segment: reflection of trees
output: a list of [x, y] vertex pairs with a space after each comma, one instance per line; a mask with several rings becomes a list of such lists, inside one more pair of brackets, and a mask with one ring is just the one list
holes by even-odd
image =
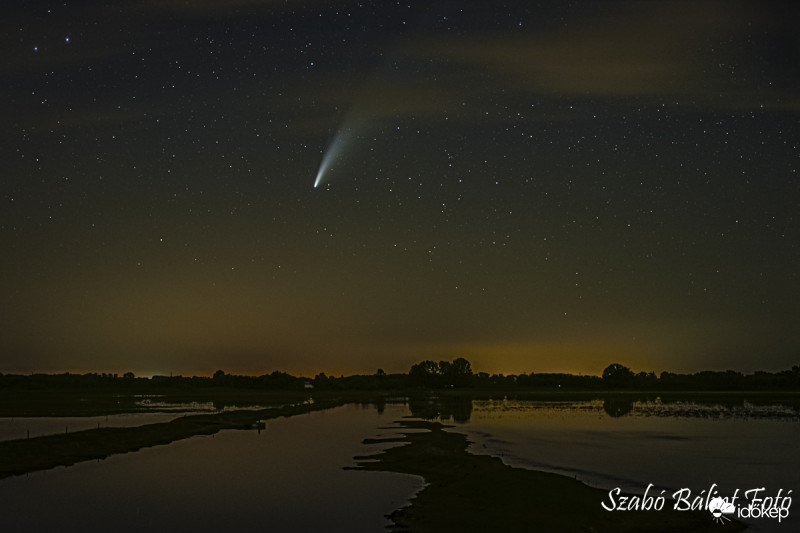
[[627, 415], [632, 411], [634, 403], [632, 399], [621, 397], [606, 397], [603, 402], [603, 409], [610, 417], [619, 417]]
[[669, 394], [649, 394], [613, 395], [603, 396], [603, 409], [610, 417], [620, 417], [632, 414], [634, 404], [636, 404], [635, 416], [643, 416], [691, 418], [711, 418], [715, 419], [738, 418], [798, 419], [800, 415], [800, 398], [792, 397], [762, 397], [739, 394], [694, 393], [694, 394], [673, 393]]
[[378, 414], [382, 414], [384, 412], [386, 405], [386, 400], [381, 398], [376, 400], [373, 405], [374, 405], [376, 409]]
[[414, 397], [410, 398], [408, 403], [412, 416], [428, 420], [438, 418], [442, 420], [446, 420], [451, 419], [456, 422], [464, 422], [469, 421], [472, 411], [472, 396], [460, 396], [432, 397]]

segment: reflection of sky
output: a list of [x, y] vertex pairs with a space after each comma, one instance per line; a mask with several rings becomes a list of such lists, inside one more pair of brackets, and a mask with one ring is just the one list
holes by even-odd
[[[5, 508], [15, 512], [3, 518], [3, 531], [113, 531], [122, 533], [148, 531], [194, 532], [201, 531], [272, 531], [288, 533], [318, 531], [381, 532], [389, 522], [384, 516], [404, 504], [421, 486], [421, 479], [397, 474], [344, 470], [342, 466], [355, 466], [353, 456], [370, 454], [383, 446], [364, 446], [363, 438], [389, 435], [390, 430], [378, 429], [409, 412], [402, 406], [387, 405], [383, 414], [355, 405], [286, 418], [270, 419], [262, 431], [224, 431], [211, 437], [198, 437], [111, 458], [0, 481], [0, 498]], [[47, 513], [41, 512], [45, 501]]]
[[131, 427], [170, 421], [188, 413], [182, 412], [171, 412], [169, 413], [132, 413], [84, 417], [30, 417], [0, 418], [0, 441], [7, 440], [22, 439], [60, 433], [94, 429], [108, 427]]
[[[659, 399], [652, 401], [629, 401], [622, 397], [609, 396], [610, 405], [628, 405], [624, 412], [624, 417], [670, 417], [724, 419], [745, 419], [764, 418], [794, 421], [800, 420], [800, 411], [791, 405], [785, 405], [777, 400], [773, 403], [752, 403], [746, 400], [732, 402], [728, 405], [712, 401], [701, 403], [689, 400], [663, 402]], [[583, 413], [595, 413], [600, 421], [607, 418], [607, 408], [605, 400], [577, 401], [538, 401], [474, 400], [470, 418], [472, 422], [489, 421], [494, 424], [515, 426], [534, 420], [539, 424], [547, 424], [551, 422], [562, 425]]]
[[[800, 490], [800, 462], [796, 453], [800, 435], [800, 424], [778, 407], [776, 418], [717, 417], [685, 416], [687, 403], [678, 404], [670, 415], [668, 405], [651, 406], [659, 415], [649, 416], [646, 404], [634, 409], [633, 416], [611, 417], [602, 410], [602, 402], [550, 402], [543, 406], [532, 402], [476, 402], [469, 423], [458, 425], [457, 431], [466, 432], [473, 442], [469, 451], [499, 456], [509, 465], [566, 474], [602, 488], [620, 487], [640, 493], [650, 483], [670, 493], [679, 488], [687, 487], [698, 492], [717, 482], [721, 495], [728, 495], [738, 488], [745, 490], [764, 486], [774, 494], [779, 488]], [[711, 414], [718, 408], [693, 404], [696, 412], [707, 411]], [[784, 523], [784, 531], [791, 530], [791, 524]]]
[[108, 427], [131, 427], [170, 421], [178, 417], [206, 412], [218, 412], [231, 410], [256, 409], [267, 409], [271, 407], [260, 405], [218, 405], [213, 402], [173, 402], [164, 400], [162, 395], [135, 395], [137, 398], [134, 409], [138, 412], [91, 416], [41, 417], [0, 417], [0, 440], [12, 440], [61, 433]]

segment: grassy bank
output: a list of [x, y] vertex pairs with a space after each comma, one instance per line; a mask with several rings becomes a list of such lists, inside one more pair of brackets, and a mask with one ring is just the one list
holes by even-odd
[[714, 522], [708, 511], [688, 512], [673, 512], [668, 501], [663, 511], [607, 512], [601, 506], [601, 502], [608, 501], [608, 492], [587, 486], [576, 480], [564, 476], [509, 467], [498, 458], [467, 453], [468, 439], [462, 434], [444, 431], [441, 423], [406, 420], [399, 423], [410, 430], [400, 438], [364, 441], [368, 443], [395, 441], [408, 443], [369, 457], [359, 457], [359, 469], [404, 473], [422, 476], [428, 484], [408, 505], [389, 516], [395, 525], [393, 531], [412, 531], [416, 533], [454, 531], [461, 533], [499, 531], [620, 532], [732, 532], [746, 529], [741, 523], [730, 522], [723, 526]]
[[197, 435], [209, 435], [225, 429], [250, 429], [257, 421], [290, 416], [335, 407], [350, 401], [342, 397], [330, 397], [310, 403], [289, 404], [268, 409], [229, 411], [221, 413], [184, 416], [169, 422], [122, 428], [104, 428], [26, 439], [0, 442], [0, 478], [74, 464], [83, 461], [102, 459], [114, 454], [128, 453], [147, 447], [166, 444]]
[[301, 402], [310, 396], [306, 392], [284, 391], [255, 391], [235, 389], [177, 390], [170, 389], [145, 391], [113, 390], [0, 390], [0, 417], [48, 417], [95, 416], [145, 412], [156, 412], [160, 410], [148, 404], [142, 404], [144, 400], [169, 404], [192, 403], [213, 403], [215, 408], [232, 407], [269, 406], [290, 403]]

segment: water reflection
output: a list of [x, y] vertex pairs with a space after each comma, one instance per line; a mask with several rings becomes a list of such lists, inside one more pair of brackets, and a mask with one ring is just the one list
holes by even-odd
[[373, 406], [352, 405], [267, 421], [260, 432], [227, 430], [212, 436], [192, 438], [100, 461], [0, 480], [0, 500], [5, 508], [15, 512], [4, 514], [2, 532], [43, 531], [113, 531], [122, 533], [148, 531], [193, 532], [202, 531], [278, 531], [286, 533], [316, 531], [372, 532], [384, 530], [389, 522], [384, 516], [404, 505], [422, 485], [421, 478], [397, 474], [344, 470], [343, 466], [356, 466], [353, 456], [374, 454], [387, 444], [362, 445], [363, 438], [394, 436], [393, 430], [381, 429], [409, 413], [405, 405], [384, 405], [380, 415]]
[[138, 413], [116, 414], [101, 416], [75, 417], [10, 417], [0, 418], [0, 441], [33, 438], [47, 435], [58, 434], [109, 427], [134, 427], [171, 421], [187, 413], [183, 412], [155, 412], [151, 413]]
[[412, 416], [428, 420], [438, 419], [444, 422], [451, 420], [455, 422], [468, 422], [471, 416], [473, 405], [473, 397], [466, 395], [449, 395], [440, 397], [432, 396], [409, 398], [408, 403]]
[[[643, 396], [632, 394], [616, 394], [603, 397], [521, 399], [517, 397], [483, 397], [474, 399], [468, 420], [460, 420], [452, 431], [465, 432], [472, 443], [469, 449], [472, 453], [495, 455], [511, 466], [547, 471], [577, 478], [589, 484], [606, 489], [620, 487], [626, 491], [642, 493], [650, 482], [660, 489], [690, 488], [697, 493], [716, 484], [723, 495], [765, 486], [770, 493], [800, 489], [800, 461], [796, 453], [800, 432], [796, 395], [762, 397], [749, 395]], [[762, 521], [754, 523], [760, 531], [800, 531], [800, 510], [793, 510], [792, 516], [781, 524]], [[428, 412], [434, 413], [437, 409], [428, 405]]]
[[603, 400], [603, 409], [610, 417], [621, 417], [630, 414], [633, 409], [634, 402], [631, 399], [622, 397], [608, 397]]
[[[51, 404], [44, 404], [45, 409], [28, 408], [21, 411], [26, 416], [19, 416], [19, 411], [11, 411], [17, 416], [0, 416], [0, 441], [34, 438], [49, 435], [104, 428], [136, 427], [151, 424], [168, 422], [183, 416], [216, 413], [239, 410], [265, 410], [306, 403], [314, 403], [309, 397], [277, 398], [273, 405], [257, 404], [251, 399], [216, 399], [205, 401], [188, 401], [171, 399], [163, 395], [150, 394], [148, 395], [117, 395], [112, 397], [112, 401], [99, 402], [88, 398], [79, 398], [78, 402], [87, 404], [86, 415], [50, 416], [37, 416], [38, 412], [49, 413], [53, 410]], [[108, 409], [107, 414], [94, 414], [104, 406]], [[66, 410], [70, 413], [75, 412], [74, 408]]]
[[[3, 531], [57, 530], [172, 531], [223, 530], [328, 531], [379, 531], [387, 524], [384, 515], [401, 506], [421, 485], [420, 479], [342, 470], [343, 466], [354, 465], [352, 458], [377, 452], [362, 444], [362, 439], [392, 436], [391, 422], [406, 415], [452, 423], [472, 441], [470, 452], [496, 455], [512, 466], [544, 470], [575, 477], [596, 486], [642, 492], [649, 482], [663, 488], [690, 487], [699, 492], [716, 482], [724, 491], [765, 486], [771, 491], [800, 489], [800, 466], [795, 447], [800, 438], [797, 396], [687, 395], [481, 395], [447, 393], [406, 398], [378, 398], [330, 410], [270, 420], [251, 431], [224, 431], [213, 436], [188, 439], [109, 459], [0, 481], [0, 501], [15, 514], [4, 518]], [[158, 398], [149, 398], [149, 407], [161, 408]], [[40, 512], [44, 501], [49, 512]], [[224, 410], [226, 403], [212, 406]]]
[[489, 409], [504, 413], [511, 413], [516, 410], [543, 410], [598, 411], [612, 418], [629, 417], [649, 417], [768, 419], [800, 420], [800, 395], [792, 394], [778, 395], [712, 394], [669, 394], [665, 395], [612, 393], [604, 395], [591, 394], [531, 395], [518, 394], [508, 395], [473, 395], [467, 394], [424, 395], [408, 398], [408, 404], [413, 416], [428, 420], [437, 419], [443, 421], [468, 422], [473, 414], [473, 409]]

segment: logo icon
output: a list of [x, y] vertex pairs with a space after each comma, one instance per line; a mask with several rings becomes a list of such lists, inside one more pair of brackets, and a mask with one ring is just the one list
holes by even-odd
[[726, 515], [735, 513], [736, 508], [733, 504], [720, 497], [715, 497], [708, 503], [708, 509], [711, 513], [715, 522], [722, 524], [726, 521], [730, 521], [731, 519], [724, 515]]

